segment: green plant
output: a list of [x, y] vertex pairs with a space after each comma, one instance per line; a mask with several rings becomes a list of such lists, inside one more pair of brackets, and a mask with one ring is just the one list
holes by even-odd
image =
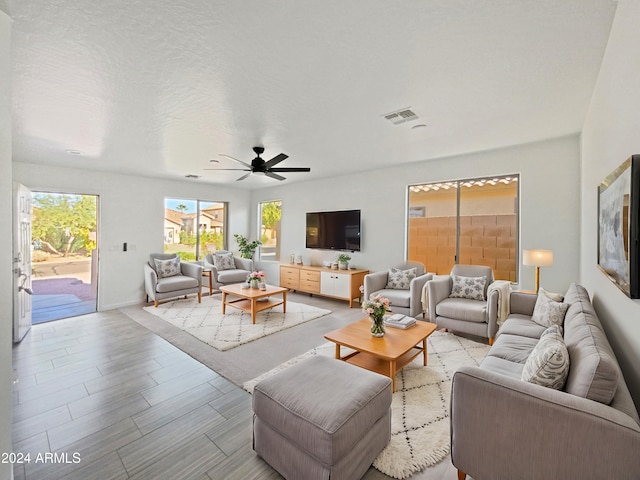
[[259, 240], [255, 240], [250, 243], [247, 238], [239, 234], [234, 234], [239, 247], [240, 255], [243, 258], [248, 259], [252, 258], [256, 248], [263, 244]]
[[345, 253], [340, 253], [337, 257], [336, 261], [339, 263], [343, 264], [347, 264], [351, 259], [352, 257], [349, 255]]

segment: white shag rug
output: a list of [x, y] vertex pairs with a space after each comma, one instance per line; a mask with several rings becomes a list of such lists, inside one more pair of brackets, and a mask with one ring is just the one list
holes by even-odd
[[[374, 461], [373, 466], [384, 474], [397, 479], [404, 479], [417, 472], [442, 460], [450, 451], [449, 401], [453, 374], [459, 367], [467, 365], [478, 365], [486, 355], [490, 346], [448, 333], [436, 331], [428, 339], [428, 366], [422, 366], [422, 355], [418, 356], [413, 362], [402, 369], [396, 376], [396, 390], [392, 399], [392, 429], [390, 442]], [[244, 384], [244, 389], [252, 393], [255, 386], [259, 381], [280, 371], [310, 356], [319, 355], [335, 357], [335, 344], [328, 342], [303, 354]]]
[[299, 303], [287, 301], [285, 314], [281, 305], [257, 313], [255, 325], [251, 321], [251, 315], [236, 308], [227, 306], [225, 315], [221, 313], [222, 304], [219, 294], [212, 296], [202, 296], [202, 303], [198, 303], [196, 297], [192, 297], [159, 304], [157, 308], [153, 306], [144, 307], [145, 311], [166, 321], [219, 350], [224, 351], [331, 313], [331, 311]]

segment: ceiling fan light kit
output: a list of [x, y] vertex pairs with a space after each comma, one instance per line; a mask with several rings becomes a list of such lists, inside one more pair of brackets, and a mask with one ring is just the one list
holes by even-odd
[[260, 174], [282, 181], [286, 178], [278, 174], [280, 172], [310, 172], [310, 168], [306, 167], [274, 167], [289, 157], [282, 152], [266, 162], [260, 155], [264, 153], [264, 147], [260, 146], [256, 146], [252, 149], [257, 156], [251, 161], [251, 165], [247, 163], [225, 154], [219, 154], [222, 156], [230, 159], [243, 165], [246, 168], [240, 168], [204, 169], [209, 170], [244, 171], [248, 172], [235, 181], [243, 180], [253, 173]]

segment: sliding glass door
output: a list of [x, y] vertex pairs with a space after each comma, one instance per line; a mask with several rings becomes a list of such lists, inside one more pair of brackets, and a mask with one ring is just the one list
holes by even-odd
[[409, 187], [408, 258], [425, 264], [428, 271], [447, 275], [455, 263], [491, 266], [495, 278], [517, 282], [518, 208], [518, 175], [497, 177], [473, 179], [414, 185]]

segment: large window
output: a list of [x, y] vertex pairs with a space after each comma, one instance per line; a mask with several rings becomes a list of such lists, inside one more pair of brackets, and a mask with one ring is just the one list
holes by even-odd
[[263, 244], [260, 248], [260, 261], [280, 261], [280, 245], [279, 241], [280, 233], [280, 226], [282, 210], [282, 201], [269, 201], [260, 203], [260, 217], [261, 221], [260, 228], [260, 240]]
[[201, 260], [205, 255], [225, 248], [226, 204], [219, 202], [166, 198], [165, 203], [164, 232], [164, 249], [166, 253], [176, 253], [184, 260]]
[[447, 275], [455, 263], [491, 266], [495, 278], [517, 282], [518, 208], [518, 175], [505, 176], [414, 185], [409, 186], [408, 259], [424, 263], [428, 271]]

